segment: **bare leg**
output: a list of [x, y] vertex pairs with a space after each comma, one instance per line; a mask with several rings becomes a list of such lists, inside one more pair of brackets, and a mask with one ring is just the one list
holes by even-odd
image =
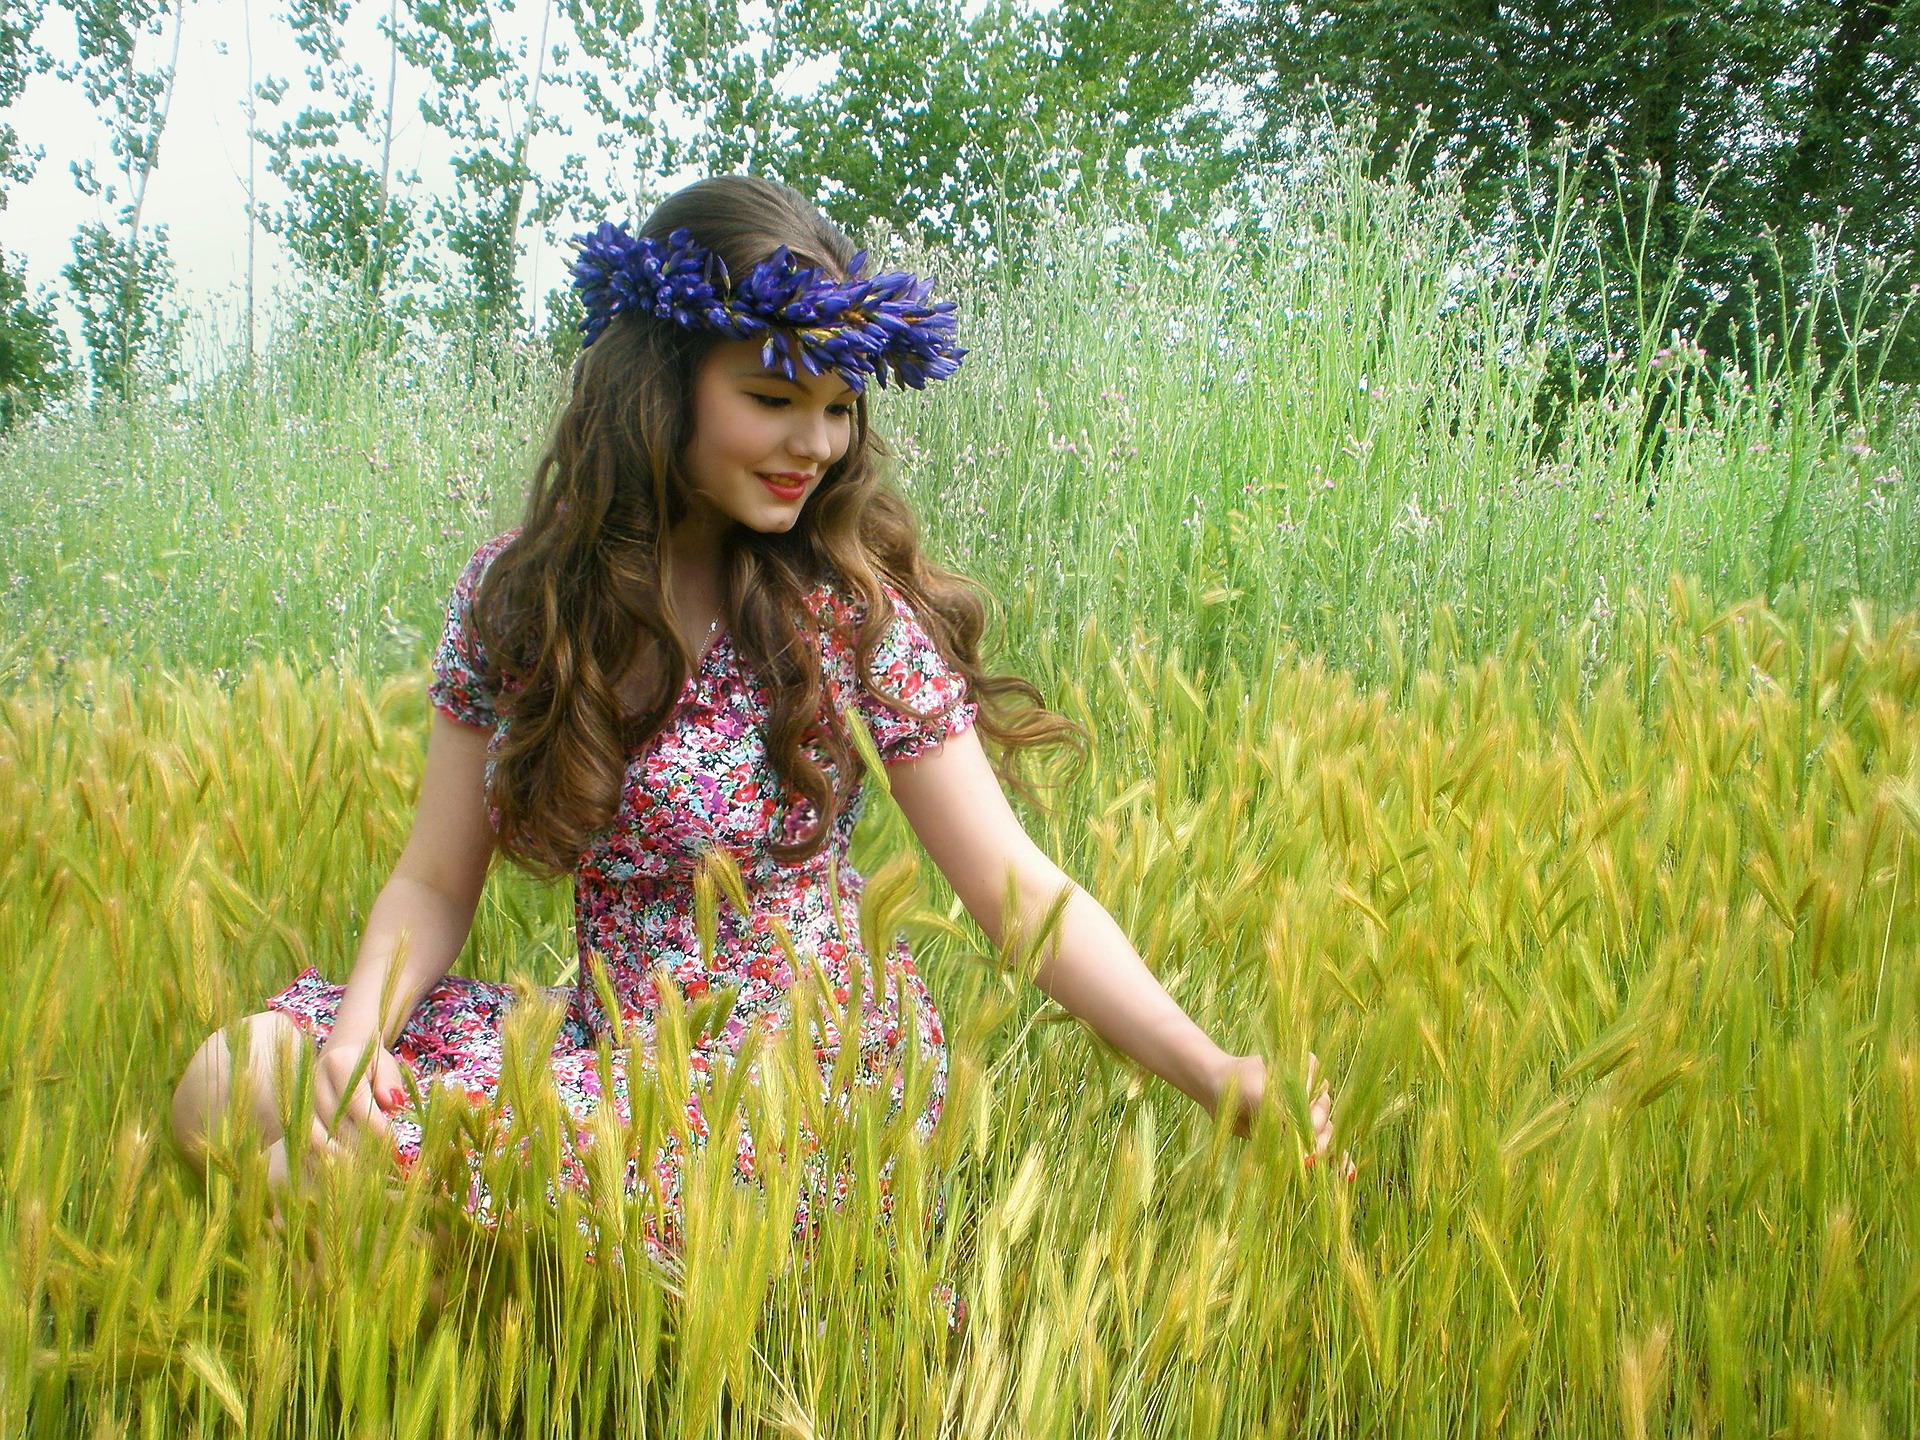
[[[206, 1148], [226, 1116], [233, 1086], [232, 1055], [224, 1030], [212, 1033], [193, 1057], [175, 1091], [171, 1111], [174, 1135], [195, 1168], [203, 1168]], [[291, 1072], [291, 1062], [308, 1042], [287, 1015], [268, 1010], [247, 1017], [241, 1023], [248, 1029], [248, 1075], [252, 1114], [262, 1145], [268, 1147], [279, 1155], [283, 1175], [285, 1156], [279, 1113], [279, 1076]]]
[[[248, 1074], [252, 1119], [265, 1152], [272, 1225], [279, 1230], [285, 1225], [280, 1202], [291, 1168], [288, 1144], [282, 1129], [278, 1099], [282, 1076], [293, 1076], [301, 1048], [311, 1043], [284, 1013], [268, 1011], [248, 1016], [242, 1023], [248, 1032]], [[196, 1168], [204, 1171], [206, 1150], [214, 1134], [227, 1118], [233, 1084], [233, 1057], [224, 1030], [212, 1033], [193, 1057], [175, 1091], [172, 1103], [172, 1126], [181, 1147]], [[437, 1273], [429, 1277], [428, 1295], [436, 1311], [445, 1304], [443, 1282]], [[415, 1239], [424, 1245], [433, 1239], [425, 1230], [415, 1230]], [[304, 1145], [298, 1152], [304, 1164], [311, 1156]]]
[[286, 1142], [283, 1136], [267, 1148], [267, 1177], [270, 1191], [276, 1195], [287, 1183], [289, 1176], [289, 1166]]

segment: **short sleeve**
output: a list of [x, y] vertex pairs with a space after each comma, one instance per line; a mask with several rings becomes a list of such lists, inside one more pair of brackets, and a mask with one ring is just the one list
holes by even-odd
[[497, 725], [493, 693], [485, 681], [488, 657], [472, 626], [473, 599], [481, 578], [493, 559], [518, 531], [509, 531], [481, 544], [455, 581], [448, 604], [442, 637], [432, 662], [432, 677], [427, 691], [430, 704], [456, 721], [472, 727], [491, 729]]
[[968, 729], [976, 720], [977, 706], [968, 696], [967, 679], [943, 655], [910, 606], [892, 586], [882, 586], [895, 612], [877, 644], [869, 674], [876, 686], [917, 713], [908, 716], [891, 709], [860, 684], [854, 687], [856, 709], [873, 737], [882, 760], [890, 764], [915, 758]]

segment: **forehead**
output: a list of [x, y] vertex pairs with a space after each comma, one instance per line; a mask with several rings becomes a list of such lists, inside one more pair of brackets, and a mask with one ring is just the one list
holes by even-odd
[[759, 340], [725, 342], [716, 349], [713, 359], [715, 373], [730, 380], [756, 380], [830, 401], [842, 398], [852, 398], [855, 393], [840, 374], [831, 370], [819, 375], [809, 374], [803, 366], [795, 364], [795, 379], [789, 380], [782, 370], [762, 364], [763, 347]]

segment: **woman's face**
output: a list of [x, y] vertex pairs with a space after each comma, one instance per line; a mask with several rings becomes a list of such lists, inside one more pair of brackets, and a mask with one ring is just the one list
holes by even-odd
[[845, 455], [851, 441], [856, 396], [835, 371], [814, 377], [798, 366], [795, 381], [763, 366], [758, 341], [728, 341], [711, 351], [695, 379], [693, 434], [684, 456], [685, 472], [700, 509], [703, 501], [710, 521], [732, 521], [769, 533], [790, 530], [825, 472]]

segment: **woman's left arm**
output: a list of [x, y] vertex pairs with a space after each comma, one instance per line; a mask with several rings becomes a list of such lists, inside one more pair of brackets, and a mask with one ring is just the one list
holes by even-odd
[[[1233, 1129], [1244, 1135], [1264, 1096], [1266, 1069], [1260, 1056], [1230, 1056], [1199, 1028], [1158, 982], [1110, 914], [1034, 844], [1011, 809], [971, 727], [923, 755], [887, 766], [890, 790], [917, 835], [966, 908], [997, 947], [1004, 944], [1002, 906], [1010, 872], [1017, 894], [1017, 925], [1032, 934], [1063, 890], [1069, 892], [1056, 936], [1034, 978], [1038, 987], [1115, 1047], [1213, 1113], [1230, 1076], [1237, 1079], [1241, 1098]], [[1330, 1139], [1330, 1097], [1323, 1091], [1312, 1102], [1316, 1154], [1324, 1152]]]

